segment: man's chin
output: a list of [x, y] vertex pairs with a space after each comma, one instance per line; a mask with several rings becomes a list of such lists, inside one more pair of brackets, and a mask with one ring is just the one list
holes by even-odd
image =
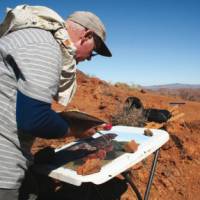
[[77, 64], [84, 61], [86, 59], [76, 59], [76, 64]]

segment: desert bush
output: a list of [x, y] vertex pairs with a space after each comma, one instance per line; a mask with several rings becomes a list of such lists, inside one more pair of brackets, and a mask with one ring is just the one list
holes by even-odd
[[142, 109], [141, 109], [134, 108], [129, 111], [130, 112], [125, 112], [124, 110], [120, 112], [119, 111], [116, 115], [112, 116], [112, 118], [111, 120], [113, 125], [124, 125], [129, 126], [144, 127], [144, 126], [146, 122], [147, 121], [145, 117]]
[[131, 84], [129, 84], [121, 82], [118, 82], [114, 84], [114, 86], [119, 88], [131, 90], [140, 90], [141, 88], [142, 87], [138, 85], [133, 83]]

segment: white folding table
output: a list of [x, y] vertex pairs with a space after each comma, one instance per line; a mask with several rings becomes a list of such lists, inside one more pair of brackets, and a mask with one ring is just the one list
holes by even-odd
[[[39, 166], [39, 171], [47, 174], [51, 177], [59, 180], [79, 187], [82, 183], [87, 183], [89, 182], [94, 184], [94, 186], [100, 184], [104, 183], [115, 177], [120, 174], [122, 174], [126, 180], [130, 185], [136, 194], [138, 199], [143, 200], [141, 199], [147, 200], [149, 196], [150, 190], [155, 172], [160, 147], [168, 141], [170, 135], [166, 131], [158, 129], [151, 129], [153, 136], [145, 136], [144, 133], [145, 128], [132, 127], [126, 126], [113, 126], [111, 130], [107, 131], [100, 131], [104, 134], [109, 133], [117, 133], [116, 141], [123, 142], [134, 140], [139, 144], [138, 149], [135, 153], [124, 153], [118, 157], [113, 160], [102, 166], [101, 170], [97, 173], [92, 174], [83, 176], [77, 174], [75, 170], [69, 169], [63, 165], [56, 167], [52, 165], [45, 165]], [[136, 164], [144, 159], [151, 154], [154, 154], [154, 158], [152, 162], [149, 178], [145, 194], [143, 199], [141, 194], [135, 185], [132, 181], [130, 177], [130, 173], [129, 169]], [[63, 146], [62, 148], [55, 149], [55, 154], [59, 154], [68, 147], [76, 143], [77, 142], [73, 142]], [[93, 137], [100, 136], [97, 132]]]

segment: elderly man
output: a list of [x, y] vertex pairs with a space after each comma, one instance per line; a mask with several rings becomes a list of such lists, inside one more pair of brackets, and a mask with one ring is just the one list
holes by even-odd
[[104, 43], [105, 39], [105, 29], [103, 24], [97, 16], [90, 12], [76, 12], [69, 16], [66, 22], [55, 12], [45, 7], [35, 6], [25, 6], [23, 5], [9, 11], [5, 19], [0, 28], [0, 127], [0, 199], [6, 200], [19, 199], [19, 191], [26, 171], [32, 162], [32, 158], [30, 152], [31, 146], [35, 137], [48, 138], [58, 138], [73, 134], [70, 130], [69, 124], [65, 121], [55, 112], [51, 109], [51, 105], [53, 98], [57, 99], [59, 103], [66, 105], [71, 99], [76, 88], [76, 64], [85, 60], [90, 60], [94, 54], [93, 51], [101, 55], [110, 57], [111, 53]]

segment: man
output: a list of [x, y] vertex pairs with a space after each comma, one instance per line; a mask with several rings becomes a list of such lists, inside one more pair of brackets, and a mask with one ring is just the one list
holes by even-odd
[[[58, 101], [66, 105], [70, 100], [73, 95], [75, 88], [76, 75], [75, 64], [87, 60], [91, 60], [94, 51], [101, 55], [110, 57], [111, 53], [104, 43], [105, 39], [105, 29], [103, 24], [97, 16], [89, 12], [76, 12], [69, 16], [64, 26], [60, 23], [61, 19], [55, 12], [45, 7], [20, 6], [10, 12], [4, 21], [0, 41], [0, 199], [9, 200], [19, 199], [19, 191], [26, 172], [32, 161], [30, 150], [35, 137], [48, 138], [59, 138], [74, 134], [70, 129], [70, 125], [51, 109], [51, 105], [53, 97], [57, 97]], [[21, 20], [15, 20], [20, 24], [15, 25], [13, 16], [17, 17]], [[25, 10], [26, 14], [22, 15]], [[54, 29], [55, 25], [58, 28]]]

